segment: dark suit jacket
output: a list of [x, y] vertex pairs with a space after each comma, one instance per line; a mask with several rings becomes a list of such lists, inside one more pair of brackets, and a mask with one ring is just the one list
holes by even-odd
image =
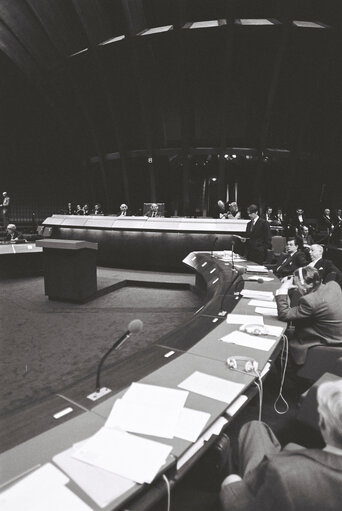
[[248, 260], [256, 262], [260, 264], [266, 259], [267, 253], [267, 249], [270, 245], [271, 241], [271, 236], [270, 229], [269, 225], [267, 221], [259, 217], [252, 229], [253, 222], [251, 221], [247, 224], [246, 233], [249, 236], [246, 255]]
[[323, 284], [330, 281], [335, 280], [342, 288], [342, 273], [331, 261], [327, 259], [321, 258], [316, 262], [314, 266], [319, 272], [321, 276]]
[[307, 265], [307, 260], [305, 255], [302, 251], [298, 250], [293, 255], [287, 254], [282, 254], [279, 259], [275, 265], [273, 265], [275, 275], [279, 278], [282, 278], [289, 275], [292, 275], [297, 268], [302, 267]]
[[285, 451], [266, 457], [256, 468], [248, 472], [244, 477], [243, 481], [233, 483], [228, 486], [221, 499], [224, 511], [337, 511], [341, 510], [342, 494], [342, 456], [335, 455], [318, 449], [301, 449], [294, 451]]
[[278, 318], [283, 321], [293, 321], [295, 325], [295, 338], [290, 340], [290, 350], [294, 359], [297, 364], [304, 364], [308, 350], [311, 346], [323, 344], [324, 345], [342, 345], [342, 292], [340, 287], [335, 281], [331, 281], [326, 284], [321, 284], [317, 290], [299, 298], [298, 305], [294, 307], [290, 307], [287, 294], [275, 296], [278, 310]]

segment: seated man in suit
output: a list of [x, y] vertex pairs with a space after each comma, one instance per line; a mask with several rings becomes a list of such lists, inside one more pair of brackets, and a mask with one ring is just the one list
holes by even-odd
[[[342, 291], [339, 285], [333, 280], [323, 284], [318, 270], [309, 266], [297, 268], [292, 277], [283, 278], [280, 288], [276, 292], [276, 298], [279, 320], [288, 322], [293, 321], [295, 328], [294, 336], [289, 342], [289, 353], [292, 361], [298, 366], [305, 363], [308, 349], [312, 346], [321, 345], [342, 345]], [[290, 289], [296, 289], [300, 296], [296, 306], [290, 306], [288, 294]]]
[[248, 234], [246, 256], [248, 260], [261, 264], [266, 260], [267, 250], [271, 242], [271, 236], [269, 224], [266, 220], [260, 218], [258, 212], [258, 208], [255, 204], [251, 204], [246, 210], [251, 221], [247, 224], [246, 231], [247, 236]]
[[331, 212], [329, 208], [325, 208], [322, 216], [320, 220], [320, 227], [322, 231], [326, 231], [329, 237], [332, 235], [335, 227], [333, 223], [333, 220], [331, 216]]
[[159, 207], [157, 203], [152, 203], [149, 210], [147, 211], [145, 216], [150, 217], [160, 217], [161, 215], [161, 213], [159, 211]]
[[297, 268], [301, 267], [306, 266], [307, 262], [305, 255], [300, 249], [299, 251], [298, 239], [294, 237], [287, 239], [286, 249], [286, 253], [281, 255], [280, 256], [276, 264], [269, 266], [270, 269], [273, 269], [275, 275], [280, 279], [292, 274]]
[[5, 241], [7, 241], [11, 243], [15, 243], [19, 241], [24, 239], [22, 234], [21, 233], [17, 231], [16, 226], [15, 224], [8, 224], [7, 227], [7, 233], [5, 237]]
[[323, 283], [329, 282], [330, 280], [334, 280], [339, 283], [342, 288], [342, 272], [328, 259], [323, 258], [323, 247], [318, 244], [312, 244], [309, 250], [311, 261], [308, 266], [316, 268], [319, 272]]
[[238, 457], [241, 476], [232, 474], [223, 481], [220, 496], [223, 511], [307, 511], [312, 510], [337, 511], [341, 509], [342, 489], [342, 380], [322, 383], [319, 387], [317, 395], [320, 429], [326, 445], [323, 449], [311, 449], [298, 447], [294, 450], [282, 450], [279, 442], [273, 432], [265, 423], [254, 421], [246, 423], [241, 429], [238, 442]]
[[228, 208], [227, 217], [229, 219], [241, 219], [241, 213], [239, 210], [237, 202], [233, 202], [231, 203], [230, 203]]

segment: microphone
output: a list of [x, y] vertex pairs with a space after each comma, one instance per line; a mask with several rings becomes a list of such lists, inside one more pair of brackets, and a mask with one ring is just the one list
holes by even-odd
[[211, 251], [211, 257], [213, 257], [214, 248], [216, 244], [217, 240], [218, 242], [218, 237], [215, 237], [214, 243], [213, 243]]
[[264, 279], [262, 278], [258, 278], [257, 281], [259, 283], [264, 283]]
[[234, 260], [234, 250], [235, 242], [234, 237], [233, 235], [232, 240], [231, 252], [232, 254], [231, 261], [231, 265], [232, 269], [235, 269]]
[[125, 333], [118, 339], [104, 355], [101, 359], [97, 370], [96, 381], [96, 391], [99, 392], [100, 390], [100, 375], [103, 363], [110, 353], [114, 350], [118, 348], [129, 338], [132, 333], [139, 333], [143, 328], [143, 322], [139, 319], [135, 319], [130, 322]]

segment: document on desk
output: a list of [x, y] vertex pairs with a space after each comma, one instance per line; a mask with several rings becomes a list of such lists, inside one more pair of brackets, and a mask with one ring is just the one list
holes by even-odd
[[120, 429], [133, 433], [137, 433], [168, 438], [174, 437], [180, 415], [188, 396], [188, 392], [176, 389], [138, 383], [133, 383], [129, 388], [122, 398], [116, 401], [105, 425], [106, 427]]
[[278, 317], [278, 313], [277, 309], [261, 307], [256, 307], [255, 310], [256, 313], [261, 314], [264, 316]]
[[264, 273], [268, 273], [268, 269], [265, 266], [261, 265], [247, 265], [246, 268], [247, 268], [247, 272], [253, 272]]
[[105, 424], [105, 427], [119, 429], [133, 433], [143, 434], [168, 438], [174, 438], [176, 429], [179, 419], [183, 407], [168, 407], [167, 401], [158, 406], [151, 406], [147, 404], [135, 403], [131, 403], [121, 399], [117, 399]]
[[86, 441], [82, 441], [77, 443], [71, 448], [54, 456], [53, 460], [91, 499], [100, 507], [104, 507], [117, 498], [124, 494], [136, 484], [132, 481], [118, 475], [103, 469], [78, 460], [72, 457], [73, 453], [84, 445]]
[[0, 494], [0, 506], [2, 511], [17, 511], [21, 509], [27, 511], [60, 511], [63, 509], [77, 511], [91, 511], [91, 508], [64, 485], [70, 480], [62, 472], [50, 463], [48, 463], [24, 478], [7, 490]]
[[274, 296], [272, 292], [268, 291], [259, 291], [253, 290], [243, 289], [240, 294], [244, 297], [247, 298], [264, 300], [268, 301], [272, 301], [274, 300]]
[[264, 351], [268, 351], [274, 346], [275, 340], [262, 337], [254, 335], [250, 335], [244, 332], [239, 331], [235, 331], [221, 338], [222, 342], [236, 344], [242, 346], [260, 350]]
[[75, 452], [72, 456], [81, 461], [94, 465], [141, 484], [146, 483], [151, 483], [166, 460], [172, 449], [172, 446], [164, 444], [140, 437], [123, 431], [106, 428], [101, 428], [97, 433], [88, 439], [82, 447]]
[[263, 307], [270, 308], [275, 310], [277, 309], [277, 305], [276, 302], [265, 301], [263, 300], [252, 299], [249, 303], [248, 301], [248, 305], [258, 307]]
[[241, 384], [226, 380], [221, 378], [197, 371], [196, 371], [177, 386], [179, 387], [204, 396], [230, 404], [244, 388], [244, 384]]
[[256, 324], [263, 325], [264, 322], [262, 317], [258, 315], [236, 314], [228, 314], [226, 320], [227, 324], [236, 324], [243, 325], [241, 324], [247, 325]]
[[193, 442], [197, 441], [197, 440], [210, 417], [209, 413], [192, 409], [185, 408], [181, 411], [177, 425], [175, 436], [179, 438]]

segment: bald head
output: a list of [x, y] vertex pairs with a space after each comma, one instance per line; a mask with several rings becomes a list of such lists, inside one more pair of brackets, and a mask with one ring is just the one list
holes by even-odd
[[313, 244], [310, 248], [310, 256], [312, 261], [319, 259], [323, 257], [323, 248], [321, 245], [317, 244]]

